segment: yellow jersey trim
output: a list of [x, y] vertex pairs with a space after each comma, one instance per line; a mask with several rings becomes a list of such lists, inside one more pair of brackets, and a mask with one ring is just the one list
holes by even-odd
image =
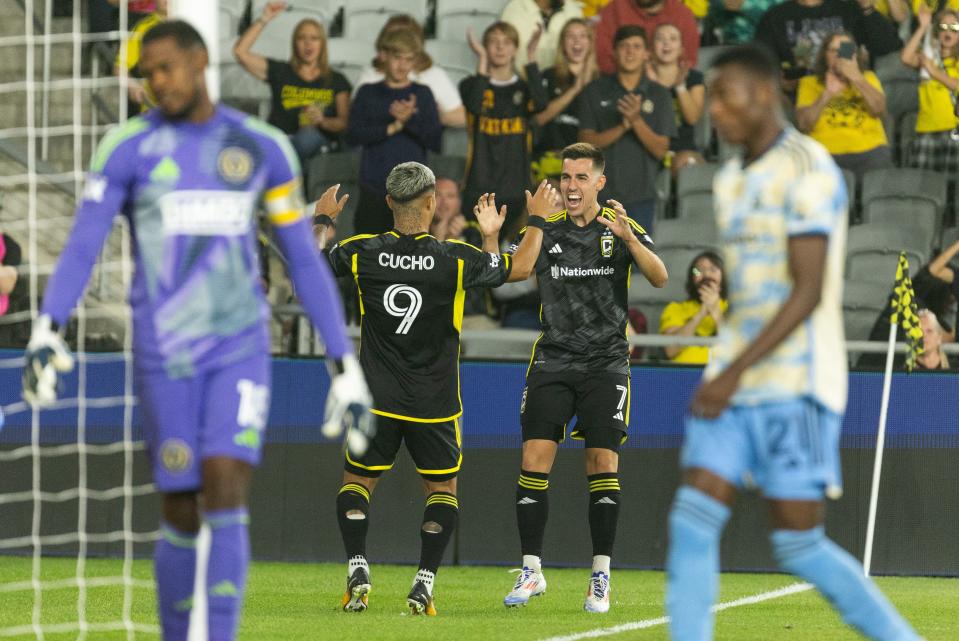
[[468, 242], [456, 239], [448, 239], [444, 242], [451, 243], [455, 243], [459, 244], [464, 245], [482, 253], [483, 250]]
[[453, 304], [453, 325], [458, 334], [461, 332], [464, 312], [465, 296], [465, 291], [463, 287], [463, 281], [464, 261], [461, 259], [457, 259], [457, 284]]
[[365, 309], [362, 292], [359, 281], [358, 266], [358, 254], [353, 254], [351, 257], [351, 269], [357, 290], [361, 317], [365, 315]]
[[338, 242], [337, 246], [341, 247], [351, 242], [358, 240], [376, 237], [376, 234], [358, 234]]
[[441, 418], [431, 418], [429, 419], [413, 417], [402, 415], [375, 409], [370, 409], [371, 413], [380, 416], [418, 423], [426, 423], [424, 424], [447, 422], [456, 419], [462, 415], [462, 409], [452, 416]]

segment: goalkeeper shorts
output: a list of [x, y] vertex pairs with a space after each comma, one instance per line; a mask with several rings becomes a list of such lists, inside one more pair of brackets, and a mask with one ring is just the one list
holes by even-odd
[[376, 432], [367, 451], [361, 458], [353, 459], [347, 451], [345, 465], [345, 471], [361, 476], [375, 478], [393, 467], [400, 445], [404, 441], [419, 474], [425, 479], [431, 481], [444, 481], [456, 477], [462, 463], [461, 438], [458, 419], [435, 423], [416, 422], [377, 415]]
[[144, 436], [157, 487], [162, 492], [196, 491], [202, 487], [202, 460], [214, 457], [225, 457], [257, 465], [260, 461], [262, 446], [269, 410], [271, 364], [269, 355], [263, 354], [250, 357], [223, 367], [198, 373], [189, 378], [172, 379], [162, 370], [137, 370], [135, 377]]

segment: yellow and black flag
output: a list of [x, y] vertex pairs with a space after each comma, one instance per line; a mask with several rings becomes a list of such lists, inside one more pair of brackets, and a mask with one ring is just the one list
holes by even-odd
[[918, 314], [914, 291], [910, 276], [908, 260], [905, 253], [901, 251], [898, 263], [894, 291], [894, 296], [891, 302], [893, 310], [890, 320], [891, 324], [898, 324], [902, 330], [909, 347], [905, 362], [906, 370], [911, 372], [915, 365], [917, 356], [923, 352], [923, 334]]

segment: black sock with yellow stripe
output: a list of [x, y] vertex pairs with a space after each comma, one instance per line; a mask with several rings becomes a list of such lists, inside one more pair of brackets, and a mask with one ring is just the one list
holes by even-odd
[[366, 557], [365, 549], [369, 518], [370, 494], [366, 487], [357, 483], [347, 483], [342, 486], [337, 496], [336, 503], [337, 518], [348, 560], [358, 556]]
[[543, 538], [548, 517], [548, 473], [530, 472], [525, 470], [521, 470], [516, 493], [516, 506], [517, 520], [521, 543], [521, 551], [524, 556], [528, 555], [542, 557]]
[[593, 547], [593, 556], [600, 555], [611, 556], [617, 527], [621, 498], [621, 491], [617, 473], [600, 473], [587, 476], [589, 484], [589, 504], [588, 515]]
[[435, 574], [442, 561], [443, 555], [455, 529], [458, 518], [458, 502], [456, 496], [447, 492], [434, 492], [427, 497], [421, 532], [421, 555], [419, 569]]

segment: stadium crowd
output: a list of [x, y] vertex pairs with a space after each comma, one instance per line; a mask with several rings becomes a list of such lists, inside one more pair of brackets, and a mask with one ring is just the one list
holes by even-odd
[[[398, 163], [417, 160], [435, 168], [443, 196], [433, 229], [436, 236], [479, 243], [473, 209], [480, 195], [491, 191], [508, 210], [500, 241], [505, 248], [525, 224], [524, 191], [540, 179], [558, 180], [560, 149], [580, 140], [602, 148], [610, 169], [601, 202], [613, 197], [652, 235], [673, 278], [663, 293], [637, 287], [630, 290], [631, 330], [704, 336], [715, 334], [727, 303], [719, 300], [719, 282], [694, 275], [719, 247], [712, 222], [711, 179], [719, 164], [736, 150], [724, 147], [712, 130], [705, 98], [704, 72], [723, 46], [750, 41], [765, 43], [781, 61], [784, 107], [797, 128], [825, 146], [845, 172], [851, 205], [846, 289], [891, 290], [897, 252], [905, 249], [918, 273], [919, 298], [947, 342], [955, 339], [957, 285], [948, 262], [956, 252], [952, 197], [959, 154], [959, 121], [953, 109], [959, 82], [959, 14], [950, 1], [886, 0], [492, 0], [475, 3], [468, 18], [444, 10], [444, 0], [429, 0], [424, 16], [401, 13], [421, 3], [386, 2], [377, 29], [350, 30], [350, 3], [318, 2], [316, 15], [309, 15], [311, 3], [237, 1], [239, 17], [226, 35], [236, 64], [269, 87], [268, 120], [290, 137], [303, 166], [309, 198], [315, 198], [334, 181], [354, 197], [338, 224], [337, 238], [388, 231], [393, 223], [384, 199], [386, 174]], [[534, 281], [473, 295], [467, 327], [538, 327], [539, 300]], [[847, 316], [872, 319], [846, 323], [849, 339], [884, 338], [885, 293], [870, 302], [846, 305]], [[166, 1], [129, 2], [134, 42], [166, 15]], [[280, 34], [289, 46], [286, 55], [262, 41], [274, 21], [291, 13], [304, 16]], [[106, 30], [116, 18], [116, 0], [91, 0], [91, 30]], [[666, 348], [663, 357], [680, 362], [706, 362], [708, 350]], [[261, 106], [231, 92], [224, 82], [223, 100], [253, 111]], [[358, 41], [370, 43], [363, 61], [344, 49]], [[136, 87], [130, 98], [149, 107], [149, 92]], [[463, 56], [442, 53], [472, 51], [472, 69], [464, 69]], [[349, 282], [343, 286], [349, 314], [354, 303]], [[131, 47], [126, 66], [135, 74], [136, 47]]]

